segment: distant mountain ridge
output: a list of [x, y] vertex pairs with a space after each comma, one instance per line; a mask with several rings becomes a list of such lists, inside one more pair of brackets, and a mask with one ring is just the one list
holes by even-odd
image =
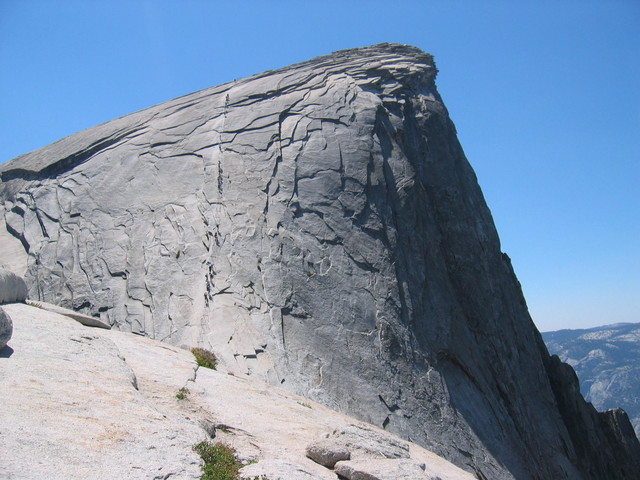
[[571, 365], [579, 377], [581, 391], [587, 401], [600, 411], [612, 408], [623, 408], [629, 416], [636, 433], [640, 438], [640, 323], [619, 323], [589, 329], [563, 330], [541, 333], [550, 353], [558, 355], [562, 361]]

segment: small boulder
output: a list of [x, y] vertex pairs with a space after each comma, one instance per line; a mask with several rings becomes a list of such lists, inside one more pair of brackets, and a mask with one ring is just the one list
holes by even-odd
[[368, 459], [364, 460], [339, 462], [336, 466], [335, 471], [339, 476], [349, 480], [440, 480], [440, 477], [433, 475], [426, 471], [426, 465], [409, 460], [403, 459], [377, 459]]
[[343, 429], [333, 432], [329, 439], [337, 444], [345, 446], [351, 453], [352, 458], [385, 458], [389, 459], [406, 458], [410, 458], [409, 444], [393, 436], [387, 434], [371, 427], [367, 427], [363, 425], [352, 424]]
[[323, 439], [307, 446], [306, 451], [306, 456], [315, 462], [328, 468], [333, 468], [338, 461], [349, 460], [351, 457], [349, 450], [342, 444], [331, 439]]
[[11, 338], [13, 331], [13, 324], [11, 319], [7, 313], [0, 307], [0, 349], [2, 349], [8, 342]]
[[21, 277], [10, 271], [4, 268], [0, 267], [0, 304], [11, 303], [24, 303], [28, 294], [28, 290], [25, 282]]

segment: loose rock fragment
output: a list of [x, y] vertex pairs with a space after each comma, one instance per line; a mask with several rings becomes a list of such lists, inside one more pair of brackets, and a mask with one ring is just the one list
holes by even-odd
[[2, 349], [8, 342], [11, 339], [13, 331], [13, 324], [11, 319], [9, 315], [0, 307], [0, 349]]
[[429, 474], [425, 470], [425, 465], [408, 460], [390, 459], [368, 459], [364, 460], [339, 462], [336, 466], [335, 470], [338, 475], [349, 480], [441, 480], [440, 477]]
[[27, 299], [28, 291], [25, 281], [21, 277], [10, 271], [0, 267], [0, 304], [19, 302], [23, 302]]
[[373, 429], [358, 425], [352, 425], [347, 428], [335, 432], [326, 440], [336, 445], [344, 445], [351, 453], [352, 457], [360, 457], [390, 459], [410, 458], [409, 446], [407, 443], [392, 436], [381, 433]]
[[332, 439], [326, 439], [310, 444], [306, 450], [306, 456], [316, 462], [328, 468], [333, 468], [338, 461], [349, 460], [351, 457], [349, 450], [344, 446]]
[[97, 318], [87, 315], [56, 305], [40, 301], [27, 301], [28, 304], [32, 306], [68, 317], [86, 326], [101, 328], [106, 329], [111, 329], [110, 325], [109, 325]]

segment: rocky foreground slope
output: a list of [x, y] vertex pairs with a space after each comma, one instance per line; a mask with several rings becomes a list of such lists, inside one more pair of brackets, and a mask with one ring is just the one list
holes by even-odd
[[252, 375], [371, 423], [431, 449], [483, 479], [621, 479], [640, 469], [640, 445], [627, 435], [628, 420], [621, 412], [598, 413], [581, 398], [573, 371], [549, 354], [532, 322], [508, 257], [504, 255], [489, 211], [435, 85], [436, 69], [431, 56], [413, 47], [385, 44], [345, 51], [185, 96], [84, 131], [0, 166], [0, 197], [4, 200], [5, 240], [14, 268], [24, 270], [31, 296], [95, 315], [116, 328], [145, 335], [176, 345], [202, 346], [215, 351], [232, 373]]
[[[8, 480], [55, 479], [199, 479], [202, 473], [201, 460], [192, 447], [202, 441], [221, 442], [234, 447], [247, 466], [241, 472], [248, 478], [265, 475], [269, 480], [336, 480], [338, 471], [355, 480], [364, 474], [373, 474], [382, 480], [413, 479], [472, 480], [472, 476], [433, 454], [374, 427], [362, 423], [252, 378], [231, 376], [226, 372], [199, 367], [190, 352], [133, 334], [86, 327], [67, 317], [24, 304], [12, 304], [1, 307], [14, 321], [14, 334], [7, 347], [0, 349], [0, 448], [2, 459], [0, 478]], [[348, 451], [350, 458], [329, 469], [307, 457], [318, 446], [325, 445], [325, 451]]]
[[557, 355], [563, 361], [572, 366], [580, 380], [581, 391], [586, 400], [591, 403], [599, 410], [615, 408], [623, 408], [629, 416], [637, 436], [640, 436], [640, 323], [609, 325], [587, 329], [563, 330], [541, 333], [550, 352]]

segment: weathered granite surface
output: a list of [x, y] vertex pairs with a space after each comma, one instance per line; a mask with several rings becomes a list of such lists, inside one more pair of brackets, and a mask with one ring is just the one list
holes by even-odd
[[93, 317], [56, 305], [41, 301], [33, 301], [27, 300], [26, 303], [32, 306], [68, 317], [86, 326], [109, 329], [111, 328], [109, 324], [102, 322], [100, 319]]
[[576, 454], [579, 469], [583, 472], [588, 472], [591, 478], [617, 478], [624, 479], [637, 477], [637, 464], [640, 460], [638, 453], [638, 440], [626, 413], [620, 409], [608, 410], [599, 414], [591, 403], [586, 403], [580, 394], [578, 378], [571, 366], [562, 362], [554, 355], [545, 359], [545, 366], [551, 380], [558, 406], [567, 426]]
[[[23, 277], [26, 271], [28, 256], [20, 240], [7, 231], [6, 224], [3, 220], [0, 224], [0, 267], [17, 275]], [[4, 218], [5, 214], [4, 207], [4, 202], [0, 202], [0, 218]]]
[[0, 306], [0, 349], [4, 348], [11, 338], [13, 333], [13, 323], [11, 318]]
[[28, 293], [28, 288], [23, 278], [11, 271], [0, 266], [0, 304], [8, 303], [23, 302], [26, 300]]
[[[23, 304], [13, 304], [2, 307], [12, 316], [16, 330], [10, 346], [0, 351], [0, 450], [2, 454], [1, 478], [11, 480], [91, 478], [96, 480], [123, 479], [139, 480], [173, 478], [200, 479], [200, 458], [190, 447], [205, 437], [200, 428], [181, 419], [179, 409], [168, 409], [165, 404], [179, 387], [169, 388], [164, 384], [165, 395], [161, 400], [155, 399], [138, 384], [138, 378], [113, 341], [99, 333], [110, 331], [87, 328], [68, 318]], [[181, 378], [182, 382], [193, 376], [194, 365], [188, 360], [173, 358], [165, 348], [163, 364], [156, 358], [149, 358], [157, 367], [170, 365], [173, 378]], [[181, 366], [189, 368], [187, 374], [180, 370]]]
[[[592, 411], [577, 419], [586, 405], [577, 390], [564, 391], [568, 376], [551, 361], [531, 320], [508, 257], [502, 253], [492, 218], [434, 83], [436, 70], [431, 56], [413, 47], [387, 44], [346, 51], [202, 91], [108, 122], [17, 158], [0, 167], [7, 232], [19, 239], [28, 255], [26, 276], [31, 297], [83, 311], [123, 330], [141, 333], [177, 345], [197, 345], [213, 349], [232, 372], [251, 374], [382, 427], [432, 449], [484, 479], [600, 479], [611, 461], [593, 453], [620, 449], [616, 439], [602, 445], [583, 420], [590, 418], [597, 432], [603, 417]], [[634, 456], [623, 456], [624, 467], [640, 469], [640, 445], [630, 443]]]
[[421, 464], [407, 460], [389, 459], [369, 459], [357, 461], [340, 461], [336, 466], [336, 473], [347, 480], [438, 480], [439, 477], [427, 473], [425, 464]]
[[[130, 333], [86, 327], [64, 316], [24, 304], [3, 306], [16, 322], [16, 333], [9, 347], [0, 350], [0, 448], [2, 463], [0, 478], [8, 480], [129, 479], [199, 479], [201, 475], [200, 459], [191, 447], [201, 441], [222, 442], [235, 447], [239, 457], [250, 463], [242, 472], [248, 478], [265, 475], [271, 480], [338, 480], [334, 472], [305, 457], [305, 447], [320, 438], [327, 431], [361, 431], [385, 451], [402, 441], [392, 435], [251, 377], [239, 377], [197, 366], [191, 352]], [[441, 480], [472, 480], [472, 476], [432, 453], [410, 443], [410, 460], [432, 470]], [[399, 475], [403, 465], [390, 464], [385, 471], [387, 475]], [[189, 392], [181, 399], [175, 396], [185, 386]]]

